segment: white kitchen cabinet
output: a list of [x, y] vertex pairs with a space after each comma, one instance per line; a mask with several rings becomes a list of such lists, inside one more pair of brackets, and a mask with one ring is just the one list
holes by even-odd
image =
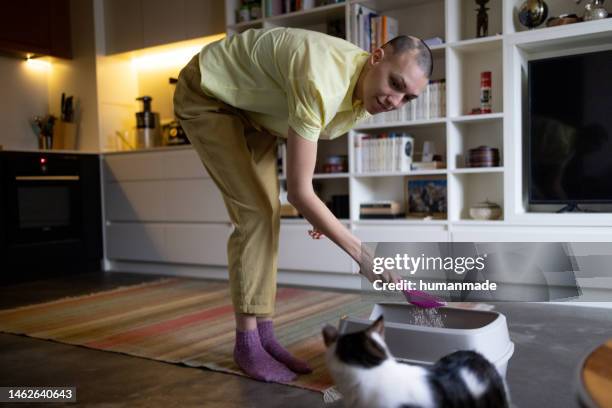
[[106, 226], [106, 254], [109, 259], [136, 261], [154, 261], [159, 262], [164, 261], [167, 257], [168, 252], [166, 246], [164, 226], [159, 224], [131, 223], [113, 223]]
[[143, 48], [144, 40], [143, 33], [142, 4], [141, 0], [104, 0], [104, 19], [106, 50], [106, 54], [114, 54]]
[[185, 5], [183, 0], [173, 0], [170, 2], [167, 0], [147, 0], [142, 5], [143, 37], [144, 47], [148, 47], [180, 41], [185, 39], [184, 21], [185, 11]]
[[108, 183], [105, 188], [106, 202], [106, 214], [107, 220], [114, 221], [129, 221], [133, 222], [156, 221], [163, 221], [165, 218], [165, 203], [164, 196], [163, 181], [127, 181], [119, 183]]
[[449, 240], [449, 234], [445, 225], [439, 226], [357, 226], [354, 230], [355, 235], [360, 238], [363, 242], [445, 242]]
[[185, 38], [195, 38], [222, 33], [225, 31], [225, 5], [223, 0], [184, 0], [184, 22]]
[[104, 0], [104, 22], [107, 54], [114, 54], [196, 38], [223, 33], [225, 28], [225, 6], [223, 0]]
[[190, 148], [176, 151], [168, 151], [163, 154], [162, 160], [164, 168], [164, 177], [168, 179], [183, 178], [210, 178], [195, 149]]
[[316, 240], [312, 239], [308, 234], [308, 230], [312, 228], [310, 225], [300, 224], [286, 224], [281, 226], [280, 231], [278, 264], [278, 269], [309, 271], [330, 272], [351, 273], [351, 258], [331, 241], [327, 238]]
[[579, 229], [568, 227], [556, 227], [538, 228], [523, 226], [506, 226], [502, 227], [493, 227], [489, 228], [485, 227], [475, 228], [458, 228], [452, 232], [452, 240], [456, 242], [612, 242], [612, 229], [604, 227], [584, 227]]
[[174, 180], [166, 180], [163, 185], [164, 196], [163, 200], [165, 208], [164, 220], [175, 222], [181, 221], [186, 222], [229, 222], [230, 220], [222, 197], [212, 179], [193, 179], [181, 180], [178, 179]]
[[167, 257], [165, 261], [169, 262], [193, 264], [213, 265], [224, 266], [228, 264], [226, 251], [227, 241], [233, 229], [230, 224], [174, 224], [165, 226]]
[[103, 170], [106, 182], [130, 181], [147, 180], [159, 180], [164, 178], [164, 167], [162, 164], [163, 156], [158, 152], [141, 152], [136, 154], [122, 154], [108, 155], [104, 156], [104, 162]]

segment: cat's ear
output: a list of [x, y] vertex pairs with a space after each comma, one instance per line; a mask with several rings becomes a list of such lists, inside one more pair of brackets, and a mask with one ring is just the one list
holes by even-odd
[[383, 315], [379, 315], [381, 316], [370, 326], [368, 330], [370, 333], [375, 332], [384, 337], [384, 320]]
[[322, 332], [325, 344], [328, 347], [337, 340], [337, 339], [339, 335], [338, 331], [335, 327], [328, 324], [323, 328]]

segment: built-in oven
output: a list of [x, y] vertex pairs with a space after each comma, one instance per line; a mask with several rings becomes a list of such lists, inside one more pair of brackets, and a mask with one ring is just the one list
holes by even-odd
[[0, 152], [0, 246], [1, 264], [14, 269], [29, 271], [39, 269], [50, 275], [52, 271], [74, 271], [90, 269], [82, 264], [93, 260], [99, 263], [101, 256], [101, 231], [99, 161], [98, 155], [36, 152]]
[[29, 243], [79, 239], [81, 231], [82, 214], [80, 173], [78, 157], [74, 155], [64, 155], [60, 156], [39, 154], [41, 155], [14, 156], [9, 159], [7, 167], [9, 171], [5, 175], [5, 187], [6, 197], [11, 199], [6, 203], [7, 219], [7, 244], [25, 244]]

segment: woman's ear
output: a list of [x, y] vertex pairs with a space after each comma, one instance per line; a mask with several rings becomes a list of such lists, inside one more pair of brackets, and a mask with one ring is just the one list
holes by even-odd
[[384, 59], [385, 53], [385, 51], [381, 48], [376, 48], [371, 54], [371, 58], [370, 58], [372, 65], [374, 65], [380, 62]]

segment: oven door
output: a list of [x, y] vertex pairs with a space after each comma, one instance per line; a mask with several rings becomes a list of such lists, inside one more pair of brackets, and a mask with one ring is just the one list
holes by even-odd
[[9, 225], [7, 237], [8, 244], [33, 244], [52, 241], [78, 240], [81, 235], [82, 210], [80, 205], [81, 187], [78, 175], [46, 175], [22, 176], [16, 175], [12, 184], [13, 194], [8, 196], [14, 197], [11, 203], [7, 203], [9, 212]]

